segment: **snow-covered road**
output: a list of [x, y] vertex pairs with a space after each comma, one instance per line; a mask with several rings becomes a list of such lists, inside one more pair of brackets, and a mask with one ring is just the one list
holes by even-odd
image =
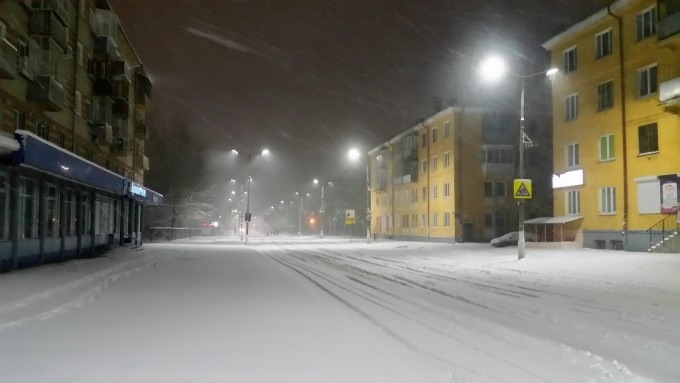
[[0, 367], [3, 382], [173, 382], [618, 382], [680, 382], [680, 257], [593, 250], [528, 250], [526, 259], [517, 262], [515, 248], [496, 249], [482, 244], [441, 244], [389, 241], [369, 244], [345, 239], [253, 238], [248, 248], [228, 238], [205, 237], [183, 242], [145, 245], [139, 252], [120, 248], [104, 257], [0, 275]]

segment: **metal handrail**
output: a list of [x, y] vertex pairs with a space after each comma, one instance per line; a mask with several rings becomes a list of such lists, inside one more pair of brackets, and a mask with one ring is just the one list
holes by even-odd
[[680, 226], [677, 221], [676, 215], [667, 215], [661, 220], [649, 228], [647, 231], [649, 234], [649, 252], [658, 245], [664, 242], [668, 235], [678, 233]]

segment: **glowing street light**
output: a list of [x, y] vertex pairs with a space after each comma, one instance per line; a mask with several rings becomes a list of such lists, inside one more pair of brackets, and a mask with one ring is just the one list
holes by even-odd
[[[521, 84], [520, 105], [520, 120], [519, 149], [519, 179], [524, 179], [524, 150], [526, 146], [531, 146], [533, 143], [529, 137], [525, 134], [525, 80], [529, 78], [541, 75], [553, 76], [558, 73], [558, 69], [552, 68], [548, 70], [526, 75], [510, 74], [513, 76], [520, 79]], [[497, 81], [506, 75], [506, 66], [503, 60], [496, 56], [492, 56], [483, 61], [480, 65], [479, 75], [487, 81]], [[526, 248], [524, 228], [524, 220], [525, 216], [524, 199], [519, 199], [519, 223], [518, 232], [519, 236], [518, 243], [518, 259], [520, 260], [525, 257]]]
[[[370, 213], [371, 215], [370, 206], [370, 189], [369, 168], [370, 164], [367, 157], [366, 162], [366, 237], [367, 243], [370, 243], [370, 239], [371, 235], [370, 230]], [[360, 151], [355, 148], [351, 148], [348, 152], [348, 157], [352, 162], [356, 162], [360, 159], [362, 155]]]

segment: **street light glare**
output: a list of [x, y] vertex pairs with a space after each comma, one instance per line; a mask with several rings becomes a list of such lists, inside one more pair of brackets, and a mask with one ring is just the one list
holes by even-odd
[[265, 148], [266, 149], [263, 149], [261, 154], [263, 155], [261, 156], [267, 156], [271, 153], [270, 152], [269, 150]]
[[353, 161], [358, 160], [361, 155], [361, 153], [355, 148], [353, 148], [349, 150], [348, 155], [349, 159]]
[[232, 148], [231, 153], [237, 156], [239, 155], [238, 151], [234, 149], [233, 150]]
[[559, 71], [559, 69], [555, 68], [551, 68], [546, 72], [546, 76], [550, 77], [556, 75]]
[[314, 184], [318, 184], [319, 182], [319, 180], [315, 178], [313, 181]]
[[479, 72], [482, 78], [488, 81], [496, 81], [503, 77], [506, 71], [506, 67], [504, 61], [500, 58], [496, 56], [491, 56], [482, 62], [480, 67]]

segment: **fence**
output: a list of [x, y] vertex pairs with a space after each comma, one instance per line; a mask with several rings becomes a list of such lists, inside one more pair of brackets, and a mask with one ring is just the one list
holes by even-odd
[[193, 236], [198, 236], [202, 233], [200, 228], [189, 228], [167, 227], [149, 227], [149, 233], [148, 238], [150, 242], [171, 241], [184, 238], [190, 238]]

